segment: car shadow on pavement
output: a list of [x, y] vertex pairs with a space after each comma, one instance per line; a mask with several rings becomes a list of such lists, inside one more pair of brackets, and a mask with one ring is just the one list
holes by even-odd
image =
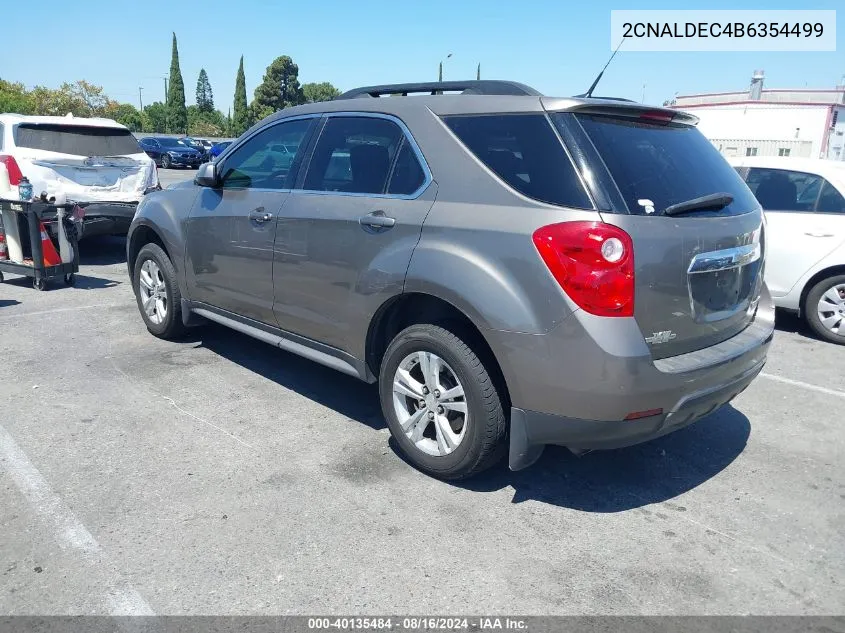
[[85, 238], [79, 243], [80, 263], [84, 265], [104, 265], [126, 263], [126, 238], [118, 236], [94, 236], [96, 237]]
[[[670, 500], [700, 485], [721, 472], [737, 458], [745, 448], [750, 432], [750, 424], [746, 416], [729, 404], [718, 411], [690, 426], [650, 442], [623, 449], [590, 452], [579, 457], [562, 447], [547, 447], [541, 459], [530, 468], [516, 472], [508, 470], [506, 462], [467, 481], [453, 484], [465, 489], [480, 492], [497, 491], [509, 486], [514, 488], [513, 503], [533, 500], [586, 512], [601, 513], [615, 513]], [[676, 506], [675, 510], [684, 511], [683, 506]]]
[[[119, 281], [85, 275], [81, 275], [77, 273], [75, 276], [75, 281], [73, 289], [77, 289], [87, 290], [113, 287], [122, 283]], [[3, 283], [6, 285], [32, 289], [32, 278], [20, 276], [12, 278], [7, 278]], [[67, 288], [70, 289], [64, 282], [62, 277], [48, 279], [46, 292], [56, 291]]]
[[0, 299], [0, 308], [13, 306], [16, 305], [20, 305], [21, 302], [16, 300], [12, 300]]
[[775, 315], [775, 326], [777, 330], [796, 334], [802, 337], [816, 341], [824, 341], [812, 331], [803, 318], [799, 317], [796, 313], [780, 309], [777, 309]]
[[370, 385], [357, 379], [244, 335], [235, 333], [229, 329], [215, 324], [207, 324], [187, 334], [191, 338], [196, 337], [203, 347], [253, 372], [335, 411], [352, 420], [366, 425], [376, 430], [384, 429], [387, 425], [382, 416], [379, 402], [377, 385]]

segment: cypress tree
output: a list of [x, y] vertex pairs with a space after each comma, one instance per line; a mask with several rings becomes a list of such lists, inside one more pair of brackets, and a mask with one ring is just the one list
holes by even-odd
[[243, 56], [241, 56], [238, 70], [236, 80], [232, 121], [232, 132], [233, 136], [239, 136], [249, 128], [249, 118], [243, 61]]
[[173, 32], [172, 49], [172, 54], [169, 85], [167, 100], [168, 119], [167, 125], [169, 133], [187, 133], [187, 111], [185, 101], [185, 96], [184, 85], [180, 69], [176, 36]]

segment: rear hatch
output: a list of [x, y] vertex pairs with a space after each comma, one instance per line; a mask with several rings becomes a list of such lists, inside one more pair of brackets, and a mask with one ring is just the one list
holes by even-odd
[[[669, 110], [651, 111], [632, 106], [608, 106], [551, 115], [561, 131], [568, 130], [593, 178], [603, 221], [621, 228], [631, 237], [634, 248], [635, 282], [634, 315], [655, 359], [678, 355], [714, 345], [739, 333], [753, 320], [762, 285], [764, 254], [763, 220], [759, 205], [739, 176], [694, 125], [694, 119]], [[678, 205], [698, 200], [685, 209]]]
[[131, 132], [127, 128], [65, 123], [21, 123], [16, 126], [14, 134], [16, 148], [15, 157], [23, 175], [32, 182], [35, 196], [43, 192], [64, 192], [69, 200], [80, 202], [135, 202], [158, 183], [154, 163], [143, 153]]

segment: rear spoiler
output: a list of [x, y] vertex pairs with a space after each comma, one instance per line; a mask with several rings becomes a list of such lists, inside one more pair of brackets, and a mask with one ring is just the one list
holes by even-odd
[[593, 99], [580, 101], [560, 100], [542, 98], [543, 106], [547, 111], [562, 111], [630, 119], [640, 119], [645, 121], [669, 123], [693, 126], [698, 124], [700, 118], [680, 110], [650, 106], [634, 102], [612, 99]]

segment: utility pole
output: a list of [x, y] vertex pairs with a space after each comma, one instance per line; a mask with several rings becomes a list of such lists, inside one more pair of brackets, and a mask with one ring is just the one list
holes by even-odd
[[645, 103], [645, 97], [646, 85], [644, 82], [642, 89], [642, 96], [641, 103]]
[[164, 76], [165, 93], [164, 98], [164, 102], [166, 106], [168, 102], [168, 78]]
[[142, 93], [143, 87], [139, 87], [139, 99], [140, 111], [143, 112], [143, 108]]
[[482, 64], [478, 63], [477, 68], [476, 80], [480, 80], [481, 78], [481, 65]]
[[[443, 81], [443, 66], [444, 62], [442, 60], [439, 65], [439, 68], [438, 81], [441, 82]], [[452, 53], [448, 53], [445, 59], [447, 61], [452, 57]]]

